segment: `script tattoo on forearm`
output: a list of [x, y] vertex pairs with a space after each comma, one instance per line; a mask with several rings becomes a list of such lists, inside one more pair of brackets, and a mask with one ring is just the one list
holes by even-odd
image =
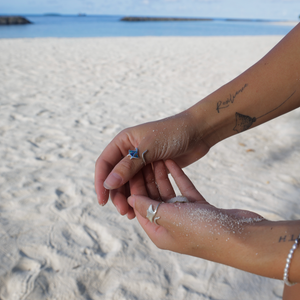
[[219, 101], [217, 102], [217, 106], [216, 110], [220, 113], [220, 110], [223, 109], [227, 108], [231, 105], [229, 104], [233, 104], [237, 96], [244, 91], [244, 90], [248, 85], [249, 84], [245, 84], [241, 89], [235, 92], [235, 94], [230, 94], [226, 101]]
[[294, 91], [288, 98], [277, 107], [270, 111], [258, 117], [252, 117], [238, 113], [237, 111], [235, 115], [236, 117], [236, 124], [233, 130], [239, 133], [246, 130], [250, 128], [254, 122], [259, 119], [276, 110], [286, 103], [295, 93], [297, 91]]

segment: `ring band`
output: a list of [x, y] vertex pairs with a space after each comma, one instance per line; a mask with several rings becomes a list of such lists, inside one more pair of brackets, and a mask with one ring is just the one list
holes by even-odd
[[155, 219], [154, 217], [154, 223], [159, 226], [159, 224], [157, 222], [158, 219], [159, 221], [160, 217], [156, 217]]
[[145, 150], [142, 154], [142, 159], [146, 167], [146, 163], [147, 164], [145, 159], [144, 156], [148, 150]]
[[147, 211], [147, 216], [146, 216], [151, 223], [155, 223], [157, 226], [157, 220], [161, 218], [159, 217], [155, 217], [159, 207], [162, 203], [161, 201], [157, 206], [155, 210], [153, 210], [153, 205], [150, 205]]

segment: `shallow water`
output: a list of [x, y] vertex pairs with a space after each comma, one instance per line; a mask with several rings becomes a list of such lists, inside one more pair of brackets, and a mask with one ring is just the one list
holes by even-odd
[[47, 37], [110, 37], [133, 36], [225, 36], [248, 35], [286, 35], [294, 26], [275, 25], [270, 22], [242, 21], [229, 21], [221, 20], [205, 21], [173, 22], [124, 22], [120, 21], [123, 16], [47, 16], [29, 15], [25, 17], [30, 20], [33, 24], [25, 25], [18, 25], [0, 26], [0, 38], [24, 38]]

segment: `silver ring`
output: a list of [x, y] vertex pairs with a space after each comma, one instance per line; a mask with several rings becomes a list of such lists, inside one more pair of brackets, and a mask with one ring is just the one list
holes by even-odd
[[155, 219], [154, 217], [154, 223], [159, 226], [159, 224], [157, 222], [158, 219], [159, 221], [160, 217], [156, 217]]
[[147, 211], [147, 216], [146, 216], [151, 223], [155, 223], [157, 226], [157, 220], [161, 218], [159, 217], [155, 217], [156, 214], [158, 210], [158, 208], [162, 203], [161, 201], [157, 206], [155, 210], [153, 210], [153, 205], [150, 205]]
[[148, 150], [145, 150], [142, 154], [142, 159], [146, 167], [147, 162], [146, 164], [146, 162], [144, 156]]

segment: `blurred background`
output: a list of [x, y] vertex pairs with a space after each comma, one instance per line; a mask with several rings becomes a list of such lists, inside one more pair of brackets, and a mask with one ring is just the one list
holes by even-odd
[[[15, 25], [5, 26], [0, 26], [0, 38], [24, 38], [47, 37], [109, 37], [132, 36], [234, 36], [257, 35], [285, 35], [294, 27], [299, 19], [300, 9], [300, 0], [253, 0], [249, 1], [231, 0], [116, 0], [112, 1], [102, 0], [66, 0], [62, 1], [56, 0], [0, 0], [0, 15], [20, 15], [26, 17], [32, 24], [24, 26]], [[120, 21], [126, 16], [175, 17], [208, 18], [211, 20], [182, 22], [124, 22]]]
[[0, 14], [40, 14], [49, 13], [72, 14], [115, 15], [179, 16], [207, 17], [216, 18], [252, 18], [279, 20], [297, 20], [300, 13], [300, 0], [253, 0], [249, 1], [231, 0], [116, 0], [112, 1], [102, 0], [66, 0], [62, 1], [58, 0], [0, 0]]

